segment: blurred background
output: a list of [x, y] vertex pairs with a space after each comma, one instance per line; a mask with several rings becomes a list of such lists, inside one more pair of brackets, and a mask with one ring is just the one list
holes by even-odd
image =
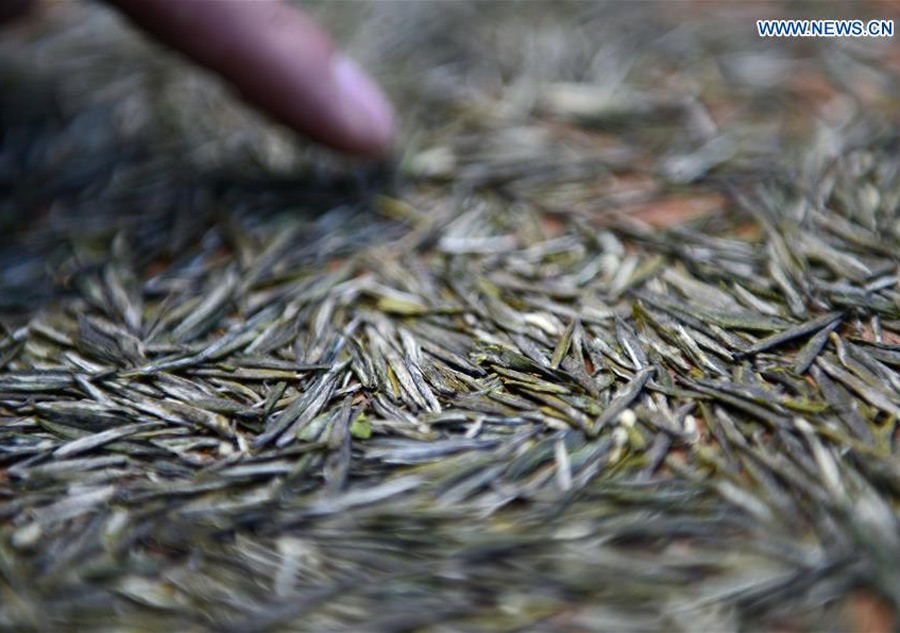
[[[737, 176], [786, 173], [778, 161], [795, 161], [819, 128], [852, 122], [863, 109], [874, 125], [889, 126], [895, 115], [897, 39], [762, 39], [756, 34], [756, 19], [782, 17], [890, 17], [896, 10], [891, 3], [664, 2], [540, 3], [337, 2], [303, 4], [386, 88], [397, 108], [402, 129], [396, 160], [402, 171], [439, 179], [452, 172], [456, 184], [466, 186], [485, 178], [480, 163], [488, 158], [508, 170], [521, 170], [544, 157], [547, 143], [559, 148], [568, 163], [589, 156], [661, 169], [685, 180], [727, 164]], [[4, 30], [0, 46], [3, 139], [0, 157], [0, 231], [17, 239], [2, 246], [2, 303], [49, 292], [44, 265], [53, 237], [75, 230], [103, 239], [125, 227], [145, 235], [148, 261], [169, 244], [180, 245], [203, 226], [202, 213], [179, 214], [175, 236], [142, 228], [160, 213], [175, 213], [187, 200], [207, 196], [236, 171], [240, 177], [338, 179], [348, 177], [365, 190], [378, 168], [346, 161], [310, 146], [240, 103], [219, 81], [127, 27], [121, 18], [98, 3], [47, 2], [28, 20]], [[547, 175], [538, 178], [543, 194], [552, 195]], [[20, 230], [39, 220], [37, 233]], [[113, 199], [131, 195], [128, 205]]]

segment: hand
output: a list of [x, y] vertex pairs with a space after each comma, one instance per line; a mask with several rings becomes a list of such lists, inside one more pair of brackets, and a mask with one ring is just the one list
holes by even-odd
[[[248, 100], [303, 135], [343, 152], [375, 157], [389, 150], [394, 131], [392, 108], [380, 89], [353, 61], [336, 50], [330, 38], [303, 13], [277, 0], [108, 0], [142, 29], [228, 80]], [[9, 4], [0, 13], [0, 20], [13, 14], [15, 7], [23, 8], [29, 0], [9, 0]]]

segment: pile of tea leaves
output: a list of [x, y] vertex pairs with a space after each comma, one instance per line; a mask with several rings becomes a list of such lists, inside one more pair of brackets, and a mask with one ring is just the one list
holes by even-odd
[[[399, 154], [389, 167], [349, 162], [308, 147], [245, 108], [215, 81], [146, 42], [99, 6], [64, 5], [0, 41], [0, 627], [10, 631], [802, 631], [891, 630], [900, 604], [900, 373], [900, 142], [900, 51], [893, 40], [760, 39], [754, 21], [761, 17], [840, 17], [837, 5], [605, 4], [339, 3], [307, 6], [388, 86], [403, 123]], [[853, 5], [854, 17], [885, 17], [886, 5]]]

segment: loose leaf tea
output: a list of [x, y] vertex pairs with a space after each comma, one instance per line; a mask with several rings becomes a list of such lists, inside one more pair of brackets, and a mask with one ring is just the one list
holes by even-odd
[[[900, 214], [900, 54], [893, 40], [759, 38], [754, 3], [577, 3], [331, 3], [307, 6], [386, 84], [402, 121], [401, 150], [389, 166], [345, 162], [298, 141], [249, 110], [213, 80], [145, 42], [99, 6], [70, 6], [42, 25], [0, 39], [0, 627], [12, 631], [799, 631], [892, 630], [900, 607], [900, 473], [896, 427], [900, 413]], [[786, 17], [885, 17], [886, 5], [778, 7]]]

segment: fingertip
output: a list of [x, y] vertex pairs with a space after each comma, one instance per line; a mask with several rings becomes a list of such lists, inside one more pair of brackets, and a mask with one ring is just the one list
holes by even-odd
[[361, 69], [357, 63], [343, 53], [337, 53], [333, 58], [331, 64], [331, 75], [334, 83], [337, 102], [336, 110], [340, 119], [339, 128], [345, 137], [345, 142], [349, 150], [362, 155], [376, 156], [385, 154], [391, 147], [395, 132], [394, 114], [393, 107], [376, 83]]
[[393, 108], [375, 82], [350, 59], [337, 51], [328, 35], [302, 12], [281, 1], [141, 0], [107, 0], [120, 8], [137, 24], [229, 81], [245, 98], [297, 132], [340, 151], [374, 158], [390, 151], [394, 134]]

